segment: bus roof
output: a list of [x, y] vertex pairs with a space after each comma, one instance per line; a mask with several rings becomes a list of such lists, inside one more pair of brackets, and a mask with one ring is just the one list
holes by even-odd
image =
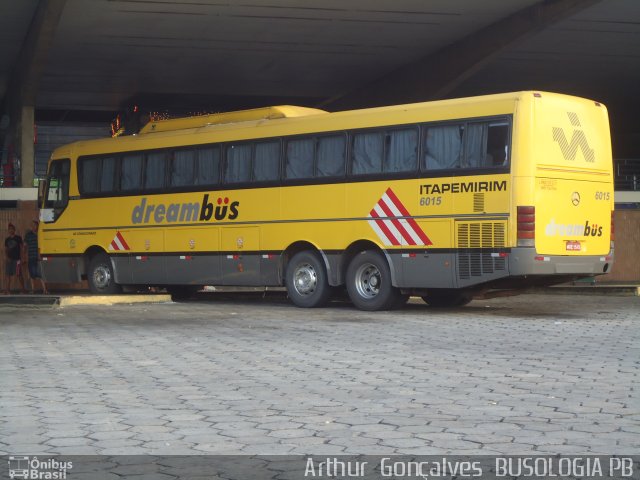
[[163, 120], [155, 120], [148, 123], [140, 130], [139, 135], [152, 133], [179, 130], [202, 127], [212, 125], [216, 125], [237, 123], [253, 121], [300, 117], [311, 115], [325, 114], [329, 112], [318, 109], [303, 107], [285, 105], [283, 106], [275, 106], [244, 110], [227, 112], [205, 115]]
[[332, 112], [311, 108], [285, 105], [260, 108], [150, 122], [137, 134], [118, 137], [82, 141], [60, 147], [53, 152], [52, 158], [71, 157], [74, 149], [78, 154], [119, 152], [157, 148], [155, 140], [163, 139], [162, 143], [166, 146], [180, 145], [182, 140], [177, 138], [187, 134], [198, 134], [193, 144], [210, 143], [214, 132], [224, 138], [236, 139], [254, 138], [252, 133], [246, 133], [253, 127], [261, 127], [255, 138], [283, 135], [291, 127], [293, 134], [378, 126], [388, 124], [401, 124], [422, 121], [434, 121], [508, 114], [514, 112], [518, 101], [526, 98], [541, 97], [553, 102], [562, 99], [573, 99], [585, 102], [593, 102], [586, 99], [542, 91], [520, 91], [513, 92], [443, 100]]

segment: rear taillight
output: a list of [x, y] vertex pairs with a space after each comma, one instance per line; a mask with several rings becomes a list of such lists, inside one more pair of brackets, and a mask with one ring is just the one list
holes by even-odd
[[535, 243], [535, 206], [517, 206], [517, 247], [532, 247]]

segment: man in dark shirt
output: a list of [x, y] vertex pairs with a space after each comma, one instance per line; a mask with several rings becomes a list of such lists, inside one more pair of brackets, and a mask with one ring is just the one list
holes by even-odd
[[46, 285], [40, 271], [38, 241], [38, 228], [39, 222], [35, 219], [31, 225], [31, 229], [26, 232], [24, 239], [25, 248], [29, 274], [31, 285], [31, 293], [34, 293], [36, 280], [37, 278], [39, 280], [41, 285], [43, 294], [47, 294]]
[[21, 257], [23, 241], [21, 237], [15, 234], [15, 227], [13, 224], [9, 223], [8, 229], [9, 235], [5, 240], [5, 272], [7, 279], [7, 284], [4, 291], [7, 295], [11, 292], [12, 280], [16, 276], [22, 293], [25, 293], [22, 275]]

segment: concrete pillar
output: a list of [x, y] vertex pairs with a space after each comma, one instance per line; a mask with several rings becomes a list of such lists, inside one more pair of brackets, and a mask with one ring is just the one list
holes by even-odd
[[34, 174], [35, 168], [34, 132], [34, 124], [35, 120], [34, 116], [35, 108], [32, 106], [23, 106], [20, 109], [20, 116], [16, 125], [15, 138], [14, 144], [16, 147], [16, 153], [20, 161], [20, 174], [19, 185], [24, 188], [33, 187]]
[[67, 0], [42, 0], [35, 3], [35, 8], [30, 26], [13, 69], [10, 82], [5, 96], [7, 112], [11, 120], [10, 142], [15, 153], [20, 162], [21, 177], [15, 182], [22, 187], [33, 187], [34, 168], [35, 164], [34, 145], [34, 107], [36, 102], [39, 83], [46, 64], [48, 51], [53, 42], [56, 30]]

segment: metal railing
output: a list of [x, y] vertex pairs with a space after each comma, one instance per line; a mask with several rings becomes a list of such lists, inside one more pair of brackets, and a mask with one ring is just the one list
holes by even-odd
[[640, 158], [636, 159], [618, 159], [614, 161], [614, 182], [616, 191], [640, 191]]

